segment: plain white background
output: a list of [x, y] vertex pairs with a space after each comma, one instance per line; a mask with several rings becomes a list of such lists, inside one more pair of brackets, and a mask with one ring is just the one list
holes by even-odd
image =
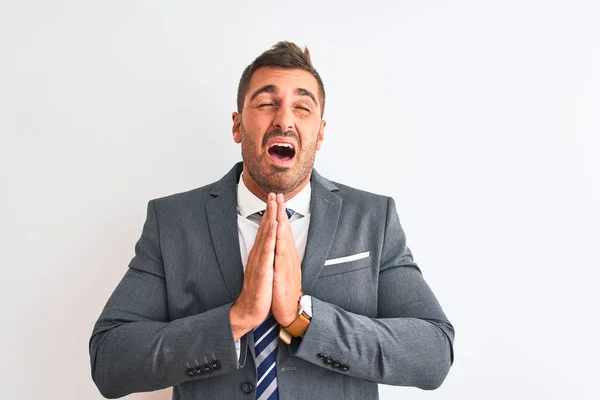
[[[264, 50], [283, 38], [308, 46], [327, 89], [326, 138], [315, 167], [326, 177], [363, 189], [393, 196], [415, 258], [456, 328], [456, 362], [442, 388], [431, 393], [409, 388], [381, 387], [381, 399], [596, 399], [598, 371], [599, 238], [600, 12], [598, 1], [221, 1], [40, 1], [0, 1], [0, 103], [1, 317], [0, 397], [8, 399], [101, 399], [90, 377], [88, 342], [93, 325], [107, 299], [125, 271], [142, 228], [147, 200], [204, 185], [221, 177], [241, 155], [229, 132], [237, 85], [242, 69]], [[169, 399], [168, 391], [131, 396], [132, 399]]]

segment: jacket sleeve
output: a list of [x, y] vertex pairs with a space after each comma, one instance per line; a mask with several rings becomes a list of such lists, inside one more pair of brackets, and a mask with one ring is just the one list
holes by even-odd
[[151, 391], [175, 385], [190, 380], [205, 379], [237, 370], [238, 364], [232, 331], [229, 320], [230, 303], [200, 314], [176, 320], [170, 322], [167, 301], [167, 289], [160, 247], [156, 213], [152, 200], [148, 206], [147, 217], [141, 237], [136, 245], [135, 254], [123, 278], [111, 296], [94, 327], [89, 344], [92, 378], [104, 397], [117, 398], [135, 392]]
[[312, 304], [313, 318], [303, 338], [292, 342], [292, 354], [312, 363], [344, 374], [374, 382], [391, 385], [412, 386], [429, 390], [438, 388], [445, 378], [453, 361], [453, 350], [454, 330], [431, 290], [424, 280], [419, 269], [413, 260], [397, 215], [393, 199], [388, 198], [385, 232], [379, 268], [377, 317], [373, 318], [349, 312], [335, 305], [313, 298]]

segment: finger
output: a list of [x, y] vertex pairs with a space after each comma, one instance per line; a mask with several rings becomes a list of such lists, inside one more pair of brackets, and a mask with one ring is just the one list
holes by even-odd
[[276, 219], [275, 217], [277, 205], [276, 204], [276, 197], [274, 193], [270, 193], [267, 200], [264, 213], [261, 220], [261, 223], [264, 222], [268, 225], [269, 221]]
[[269, 193], [267, 201], [265, 205], [265, 209], [260, 221], [259, 225], [259, 229], [257, 233], [257, 237], [262, 236], [266, 226], [268, 229], [269, 221], [273, 220], [272, 216], [273, 212], [272, 209], [273, 205], [271, 204], [275, 202], [275, 196], [273, 193]]
[[295, 248], [295, 242], [292, 231], [290, 223], [286, 215], [284, 220], [281, 222], [278, 221], [277, 234], [276, 251], [284, 252], [293, 248]]
[[261, 218], [253, 246], [249, 253], [249, 259], [256, 253], [260, 253], [260, 249], [264, 246], [265, 235], [269, 228], [269, 215], [272, 215], [272, 212], [269, 212], [269, 204], [274, 202], [275, 196], [272, 192], [268, 196], [267, 202], [265, 206], [265, 211]]
[[255, 239], [252, 247], [250, 250], [249, 255], [249, 259], [251, 258], [253, 254], [258, 252], [258, 250], [262, 247], [264, 240], [265, 232], [268, 228], [268, 224], [265, 221], [261, 220], [259, 224], [259, 225]]
[[261, 248], [265, 245], [265, 240], [267, 239], [269, 231], [271, 228], [271, 224], [274, 220], [273, 216], [275, 212], [274, 209], [276, 209], [276, 204], [274, 200], [275, 195], [271, 196], [270, 194], [269, 198], [272, 199], [267, 201], [265, 212], [261, 220], [255, 241], [254, 247]]
[[274, 193], [270, 193], [270, 202], [268, 210], [269, 212], [269, 219], [272, 221], [276, 220], [277, 206], [276, 197]]
[[285, 234], [282, 230], [282, 224], [278, 223], [277, 230], [277, 235], [276, 239], [275, 248], [276, 259], [280, 259], [285, 256], [285, 254], [289, 247], [288, 242], [285, 238]]
[[292, 228], [286, 213], [284, 210], [281, 222], [278, 216], [278, 222], [277, 239], [280, 240], [290, 241], [293, 244], [295, 241], [294, 240]]
[[264, 238], [261, 245], [260, 260], [261, 265], [273, 266], [275, 257], [276, 241], [277, 221], [271, 221], [268, 225]]
[[288, 220], [287, 216], [285, 203], [283, 194], [277, 194], [276, 198], [277, 206], [277, 221], [280, 223], [285, 222]]
[[285, 235], [285, 232], [289, 229], [290, 225], [288, 216], [287, 215], [286, 208], [284, 200], [284, 196], [282, 194], [278, 194], [276, 198], [277, 200], [277, 221], [279, 222], [278, 227], [277, 233], [278, 239], [281, 238], [282, 240]]
[[278, 220], [277, 239], [280, 240], [286, 240], [287, 233], [288, 231], [286, 227], [287, 226], [289, 226], [289, 223], [287, 221], [283, 221], [279, 222]]

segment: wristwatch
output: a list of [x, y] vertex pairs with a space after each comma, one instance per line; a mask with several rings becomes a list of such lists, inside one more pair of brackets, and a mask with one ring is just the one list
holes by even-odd
[[291, 324], [285, 327], [280, 327], [279, 337], [285, 344], [290, 344], [292, 337], [300, 337], [305, 333], [309, 326], [312, 316], [312, 298], [308, 295], [302, 295], [299, 300], [299, 316]]

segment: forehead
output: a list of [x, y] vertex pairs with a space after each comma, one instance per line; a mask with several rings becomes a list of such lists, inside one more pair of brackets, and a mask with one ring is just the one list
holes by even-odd
[[251, 95], [254, 90], [269, 85], [275, 85], [280, 93], [284, 92], [293, 91], [299, 88], [306, 89], [317, 95], [319, 92], [317, 79], [309, 72], [299, 69], [288, 69], [267, 67], [263, 67], [255, 71], [251, 78], [247, 95]]

